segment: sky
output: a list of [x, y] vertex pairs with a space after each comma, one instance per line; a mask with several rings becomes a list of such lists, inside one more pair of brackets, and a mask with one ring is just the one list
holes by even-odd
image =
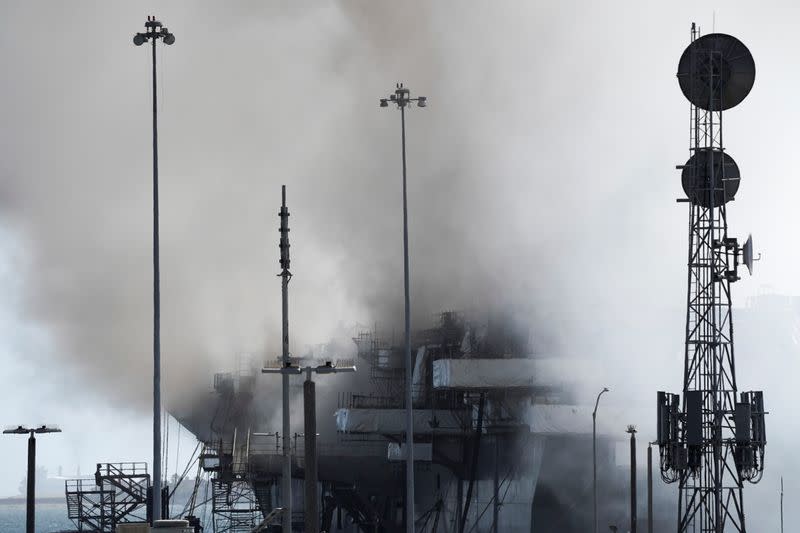
[[[744, 238], [751, 231], [762, 257], [755, 276], [735, 285], [735, 305], [762, 293], [800, 294], [799, 248], [793, 245], [798, 225], [795, 132], [800, 112], [794, 33], [800, 13], [795, 3], [709, 2], [410, 2], [359, 2], [5, 2], [0, 9], [0, 60], [6, 75], [0, 85], [0, 153], [0, 377], [7, 387], [0, 413], [7, 424], [48, 422], [61, 425], [65, 433], [41, 438], [39, 461], [50, 470], [91, 472], [97, 461], [149, 460], [151, 273], [149, 51], [130, 42], [148, 14], [156, 14], [176, 36], [175, 46], [159, 48], [163, 352], [166, 402], [187, 402], [208, 391], [213, 372], [233, 367], [236, 353], [251, 352], [267, 359], [278, 351], [279, 298], [277, 234], [280, 185], [287, 184], [292, 228], [292, 346], [322, 343], [345, 325], [380, 323], [390, 329], [402, 318], [402, 263], [399, 173], [399, 116], [377, 106], [399, 80], [428, 98], [429, 108], [409, 110], [408, 130], [412, 305], [419, 324], [443, 309], [527, 303], [533, 327], [562, 351], [602, 361], [594, 386], [611, 385], [610, 402], [651, 406], [657, 389], [681, 389], [687, 214], [675, 165], [688, 159], [688, 106], [674, 79], [678, 59], [689, 40], [690, 24], [735, 35], [749, 47], [758, 66], [755, 87], [743, 103], [725, 114], [725, 146], [743, 172], [741, 186], [729, 212], [730, 234]], [[24, 439], [0, 438], [0, 455], [21, 459], [0, 464], [0, 495], [15, 493], [23, 472]], [[746, 386], [789, 398], [789, 385], [768, 361], [740, 379]], [[787, 451], [800, 429], [776, 407], [770, 446]], [[779, 467], [752, 492], [771, 502]], [[775, 519], [771, 510], [753, 510], [765, 524]], [[194, 447], [184, 433], [180, 449]]]

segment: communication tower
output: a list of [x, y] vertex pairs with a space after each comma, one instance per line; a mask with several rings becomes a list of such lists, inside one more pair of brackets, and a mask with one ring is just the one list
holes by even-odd
[[742, 262], [752, 274], [753, 262], [752, 237], [740, 246], [738, 240], [728, 236], [726, 205], [733, 199], [740, 185], [739, 168], [723, 147], [723, 111], [738, 105], [752, 89], [756, 66], [745, 44], [730, 35], [715, 33], [702, 36], [692, 23], [691, 42], [680, 58], [677, 76], [681, 90], [690, 102], [690, 159], [678, 167], [687, 198], [678, 201], [689, 203], [688, 281], [683, 396], [659, 391], [657, 437], [662, 478], [668, 483], [679, 482], [678, 532], [721, 533], [725, 531], [746, 532], [743, 487], [745, 481], [755, 483], [760, 480], [764, 466], [765, 433], [763, 393], [759, 391], [738, 393], [735, 368], [730, 286], [739, 279], [739, 267]]

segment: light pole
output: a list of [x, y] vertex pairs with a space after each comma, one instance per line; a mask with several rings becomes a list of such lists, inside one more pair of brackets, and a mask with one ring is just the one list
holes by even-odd
[[631, 484], [630, 504], [631, 508], [630, 529], [630, 533], [637, 533], [637, 490], [636, 467], [636, 442], [635, 435], [637, 431], [635, 425], [628, 425], [626, 432], [630, 434], [630, 450], [631, 472], [630, 474]]
[[148, 16], [145, 26], [147, 32], [141, 33], [136, 33], [133, 38], [133, 42], [136, 46], [140, 46], [149, 40], [152, 46], [152, 82], [153, 92], [152, 97], [153, 161], [153, 262], [154, 278], [153, 282], [154, 322], [153, 348], [154, 360], [153, 387], [153, 486], [152, 511], [153, 523], [161, 518], [161, 401], [160, 378], [161, 369], [160, 358], [160, 279], [159, 256], [159, 212], [158, 189], [157, 107], [156, 44], [159, 37], [165, 44], [170, 45], [175, 42], [175, 37], [171, 32], [152, 16]]
[[604, 387], [597, 396], [596, 403], [592, 414], [593, 432], [593, 510], [593, 529], [594, 533], [597, 533], [598, 529], [597, 520], [598, 522], [597, 513], [597, 466], [596, 443], [596, 416], [600, 398], [604, 393], [609, 392], [608, 388]]
[[26, 510], [26, 533], [35, 533], [35, 483], [36, 443], [35, 434], [62, 432], [58, 427], [44, 425], [34, 428], [28, 428], [20, 425], [15, 428], [10, 428], [3, 431], [4, 434], [28, 434], [27, 481]]
[[405, 391], [406, 431], [406, 533], [414, 533], [414, 475], [413, 430], [412, 365], [410, 339], [410, 312], [408, 239], [406, 147], [405, 136], [405, 108], [415, 101], [419, 107], [426, 107], [427, 99], [423, 96], [412, 98], [409, 89], [404, 87], [402, 83], [397, 83], [395, 92], [387, 98], [380, 99], [380, 107], [388, 107], [390, 101], [395, 104], [401, 113], [402, 179], [403, 207], [404, 278], [405, 310]]

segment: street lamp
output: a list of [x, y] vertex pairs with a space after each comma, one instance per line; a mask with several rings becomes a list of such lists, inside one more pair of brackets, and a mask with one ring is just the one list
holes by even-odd
[[406, 445], [407, 449], [406, 458], [406, 529], [407, 533], [414, 533], [414, 475], [413, 430], [412, 365], [410, 341], [410, 307], [409, 284], [408, 233], [407, 198], [407, 180], [405, 128], [405, 108], [415, 101], [418, 107], [427, 107], [427, 98], [423, 96], [412, 98], [409, 90], [401, 83], [397, 83], [395, 92], [388, 97], [380, 99], [380, 107], [388, 107], [390, 102], [396, 104], [401, 113], [402, 174], [403, 210], [404, 274], [405, 308], [405, 389], [406, 430]]
[[35, 529], [35, 467], [36, 445], [35, 434], [62, 432], [58, 427], [44, 425], [34, 428], [28, 428], [20, 425], [14, 428], [9, 428], [3, 431], [4, 434], [28, 434], [27, 481], [26, 510], [26, 533], [34, 533]]
[[593, 432], [593, 509], [593, 529], [594, 533], [597, 533], [597, 466], [596, 443], [596, 416], [600, 398], [603, 394], [610, 391], [607, 387], [604, 387], [597, 396], [596, 403], [592, 414]]
[[152, 95], [153, 141], [153, 258], [154, 280], [153, 290], [154, 312], [154, 327], [153, 348], [154, 358], [153, 391], [153, 489], [152, 513], [153, 523], [161, 518], [161, 396], [160, 375], [161, 371], [160, 356], [160, 279], [159, 256], [159, 213], [158, 190], [157, 108], [156, 44], [159, 37], [166, 45], [172, 45], [175, 41], [174, 35], [153, 16], [148, 16], [145, 24], [146, 32], [142, 33], [136, 33], [133, 38], [133, 42], [136, 46], [140, 46], [149, 40], [151, 44], [152, 56], [152, 81], [153, 91]]

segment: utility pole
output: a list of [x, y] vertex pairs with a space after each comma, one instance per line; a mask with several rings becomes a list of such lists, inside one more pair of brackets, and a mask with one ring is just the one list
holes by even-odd
[[161, 389], [160, 376], [161, 372], [160, 349], [160, 273], [159, 250], [159, 207], [158, 184], [157, 103], [156, 46], [156, 42], [160, 37], [166, 45], [172, 45], [175, 41], [174, 35], [153, 16], [148, 16], [145, 26], [147, 32], [134, 34], [133, 42], [136, 46], [140, 46], [149, 40], [151, 44], [152, 56], [152, 103], [153, 179], [153, 265], [154, 275], [153, 282], [154, 322], [153, 349], [154, 359], [153, 392], [153, 486], [152, 516], [154, 523], [161, 518]]
[[15, 428], [10, 428], [3, 431], [4, 434], [28, 434], [27, 479], [26, 508], [26, 533], [35, 533], [35, 488], [36, 466], [36, 441], [35, 434], [62, 432], [58, 427], [44, 425], [34, 428], [28, 428], [20, 425]]
[[653, 482], [652, 459], [652, 443], [648, 443], [647, 456], [647, 496], [648, 520], [647, 533], [653, 533]]
[[355, 372], [357, 368], [353, 365], [333, 365], [331, 361], [327, 361], [318, 367], [308, 366], [300, 369], [306, 373], [306, 379], [304, 383], [304, 411], [305, 483], [305, 508], [304, 517], [306, 533], [319, 533], [319, 509], [317, 484], [318, 486], [318, 473], [316, 443], [316, 405], [315, 384], [312, 378], [312, 373], [323, 374], [329, 374], [345, 372]]
[[597, 396], [595, 407], [592, 414], [593, 434], [592, 444], [593, 446], [593, 529], [594, 533], [597, 533], [598, 522], [597, 501], [597, 463], [596, 440], [596, 416], [600, 398], [605, 393], [610, 391], [605, 386]]
[[405, 395], [406, 429], [406, 533], [414, 533], [414, 473], [413, 400], [412, 387], [413, 369], [410, 340], [410, 314], [408, 237], [406, 148], [405, 125], [405, 110], [412, 102], [416, 102], [419, 107], [426, 107], [427, 99], [423, 96], [411, 98], [409, 89], [404, 87], [402, 83], [397, 83], [395, 92], [387, 98], [380, 99], [380, 107], [388, 107], [389, 102], [396, 104], [401, 113], [402, 178], [403, 212], [404, 273], [405, 311]]
[[630, 477], [631, 481], [630, 506], [631, 504], [631, 518], [630, 533], [637, 533], [637, 498], [636, 491], [637, 487], [636, 478], [636, 438], [635, 440], [636, 429], [634, 425], [629, 425], [626, 432], [630, 434], [630, 449], [631, 471]]

